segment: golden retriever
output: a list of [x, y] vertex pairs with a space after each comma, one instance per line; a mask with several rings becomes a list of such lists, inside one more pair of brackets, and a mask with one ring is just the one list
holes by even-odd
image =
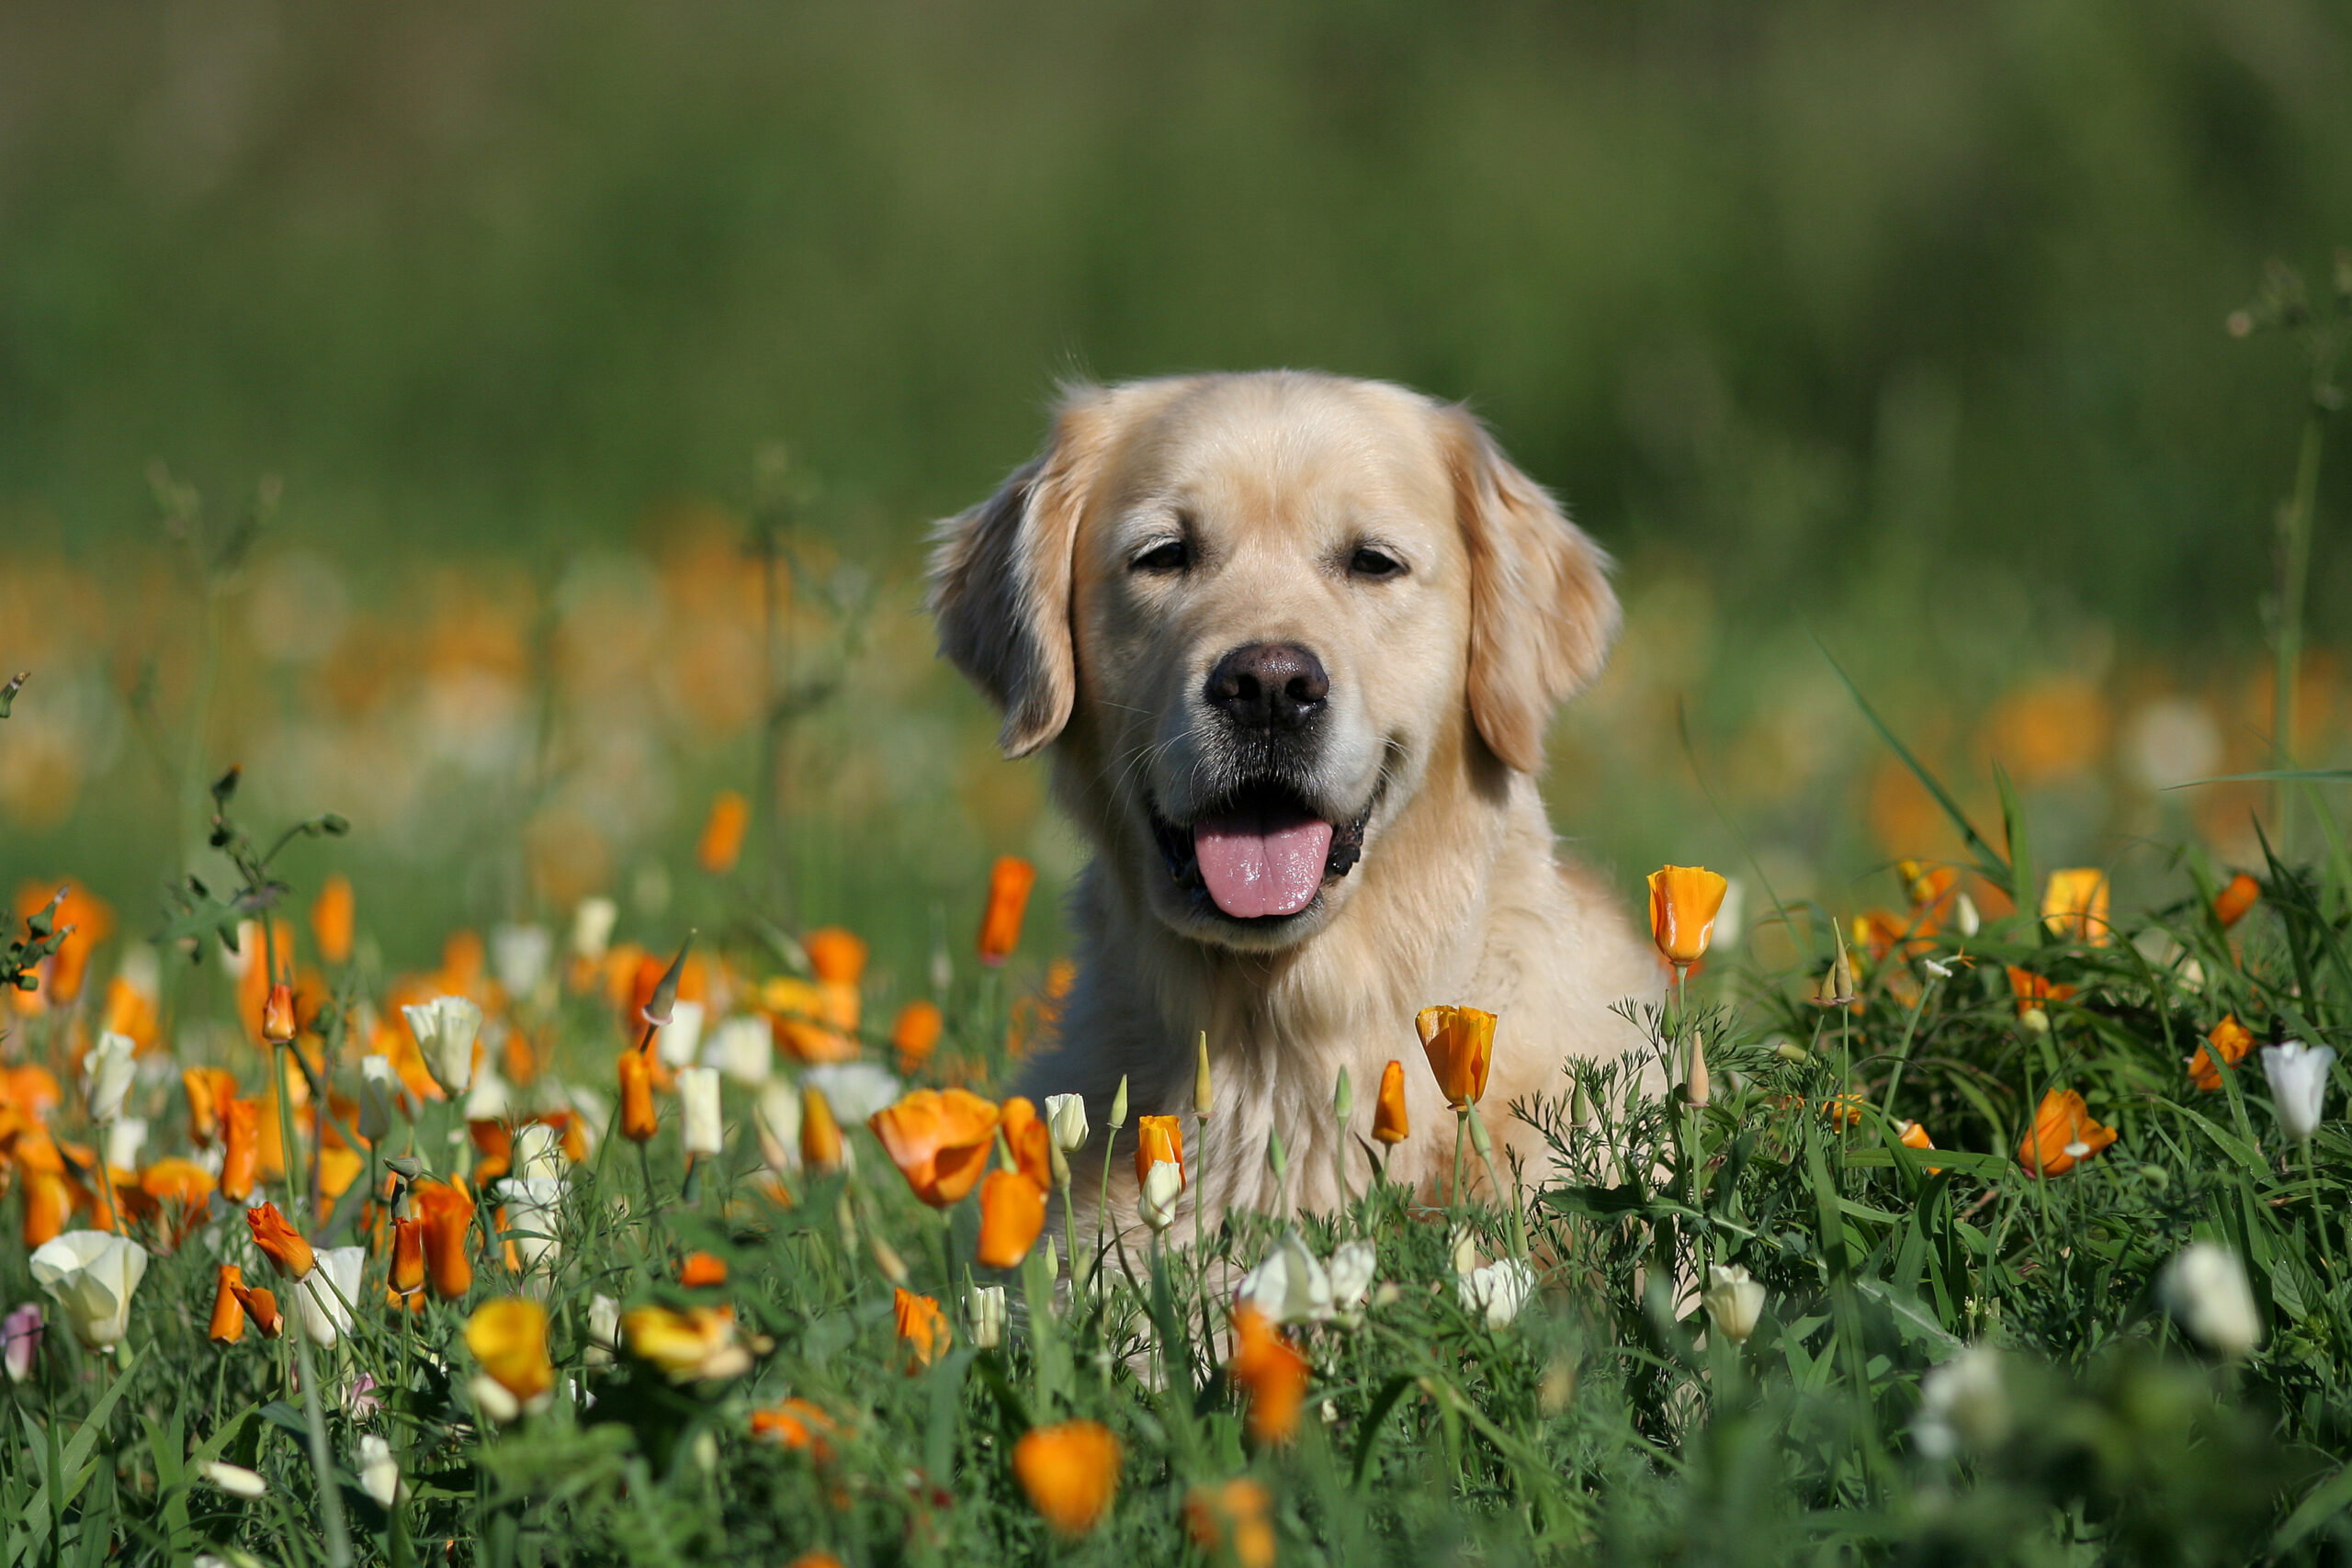
[[[1463, 411], [1392, 385], [1292, 371], [1165, 378], [1067, 391], [1046, 448], [988, 502], [941, 525], [930, 587], [944, 654], [1003, 708], [1002, 751], [1015, 759], [1051, 747], [1055, 794], [1097, 851], [1071, 899], [1079, 971], [1053, 1045], [1028, 1068], [1024, 1093], [1081, 1092], [1098, 1130], [1125, 1076], [1130, 1120], [1113, 1154], [1113, 1215], [1133, 1224], [1135, 1115], [1182, 1114], [1189, 1188], [1210, 1205], [1327, 1207], [1370, 1179], [1363, 1153], [1385, 1064], [1401, 1060], [1413, 1134], [1393, 1153], [1391, 1178], [1427, 1190], [1451, 1173], [1453, 1124], [1413, 1025], [1424, 1005], [1466, 1003], [1500, 1015], [1483, 1114], [1495, 1137], [1541, 1166], [1540, 1148], [1506, 1109], [1514, 1096], [1565, 1093], [1567, 1058], [1613, 1056], [1641, 1040], [1611, 1004], [1659, 992], [1659, 964], [1589, 874], [1560, 863], [1537, 783], [1554, 709], [1598, 672], [1621, 620], [1604, 555]], [[1207, 1169], [1193, 1105], [1196, 1035], [1209, 1039], [1215, 1094]], [[1104, 1139], [1079, 1159], [1074, 1191], [1091, 1209]], [[1341, 1067], [1354, 1089], [1345, 1145], [1331, 1109]], [[1266, 1156], [1276, 1130], [1288, 1154], [1288, 1193], [1278, 1195]]]

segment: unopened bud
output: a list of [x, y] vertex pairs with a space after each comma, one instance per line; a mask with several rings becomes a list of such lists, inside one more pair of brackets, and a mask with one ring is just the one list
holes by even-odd
[[1351, 1083], [1348, 1068], [1342, 1064], [1338, 1072], [1333, 1106], [1336, 1119], [1343, 1123], [1348, 1120], [1352, 1109]]
[[642, 1012], [644, 1022], [658, 1027], [667, 1026], [671, 1021], [679, 989], [684, 965], [695, 935], [691, 929], [672, 964], [662, 976]]
[[1212, 1079], [1206, 1034], [1204, 1030], [1199, 1032], [1197, 1040], [1197, 1058], [1193, 1095], [1195, 1113], [1204, 1118], [1211, 1114], [1213, 1104]]
[[1114, 1130], [1123, 1128], [1127, 1118], [1129, 1094], [1127, 1076], [1123, 1075], [1114, 1097], [1107, 1120], [1109, 1126]]
[[270, 987], [264, 1009], [262, 1030], [265, 1040], [274, 1044], [287, 1044], [294, 1040], [298, 1031], [292, 988], [280, 983]]

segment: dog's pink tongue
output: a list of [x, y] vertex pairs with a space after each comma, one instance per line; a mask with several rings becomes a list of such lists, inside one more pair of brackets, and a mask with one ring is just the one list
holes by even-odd
[[1195, 825], [1193, 835], [1196, 860], [1206, 887], [1217, 907], [1228, 916], [1244, 919], [1295, 914], [1314, 899], [1322, 881], [1333, 834], [1331, 824], [1317, 818], [1287, 815], [1276, 819], [1257, 814], [1206, 818]]

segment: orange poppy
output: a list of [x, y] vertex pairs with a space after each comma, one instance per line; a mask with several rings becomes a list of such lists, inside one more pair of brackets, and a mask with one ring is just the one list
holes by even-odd
[[820, 983], [855, 985], [861, 981], [868, 958], [868, 945], [854, 933], [841, 927], [825, 927], [808, 932], [802, 942], [814, 976]]
[[353, 887], [348, 878], [337, 874], [328, 878], [310, 908], [309, 919], [321, 956], [328, 964], [340, 965], [349, 961], [354, 946], [356, 904]]
[[216, 1275], [216, 1293], [207, 1335], [211, 1343], [223, 1345], [235, 1343], [242, 1339], [246, 1326], [246, 1314], [238, 1297], [238, 1290], [243, 1285], [242, 1270], [237, 1265], [218, 1265]]
[[1660, 954], [1679, 968], [1687, 968], [1703, 956], [1728, 886], [1726, 878], [1704, 868], [1667, 865], [1647, 877], [1652, 935]]
[[2214, 1026], [2188, 1065], [2189, 1076], [2199, 1089], [2209, 1092], [2217, 1091], [2222, 1088], [2221, 1070], [2211, 1053], [2218, 1052], [2222, 1061], [2233, 1066], [2245, 1057], [2255, 1043], [2255, 1037], [2233, 1015], [2227, 1015]]
[[898, 1067], [902, 1076], [913, 1076], [931, 1056], [944, 1031], [944, 1016], [936, 1004], [924, 998], [908, 1002], [899, 1011], [893, 1025], [892, 1043], [898, 1054]]
[[254, 1327], [266, 1338], [277, 1338], [283, 1334], [284, 1325], [274, 1292], [266, 1288], [247, 1288], [241, 1281], [231, 1284], [232, 1294]]
[[513, 1129], [503, 1119], [477, 1118], [468, 1120], [467, 1132], [480, 1156], [473, 1168], [471, 1179], [476, 1190], [489, 1191], [488, 1184], [508, 1174], [512, 1168]]
[[1391, 1059], [1384, 1068], [1375, 1106], [1373, 1136], [1380, 1143], [1390, 1145], [1405, 1141], [1409, 1134], [1409, 1123], [1405, 1099], [1404, 1074], [1401, 1062]]
[[[1898, 1140], [1903, 1145], [1916, 1150], [1926, 1151], [1933, 1150], [1935, 1146], [1924, 1124], [1913, 1120], [1903, 1125]], [[1929, 1175], [1940, 1174], [1942, 1168], [1928, 1165], [1927, 1168]]]
[[1450, 1105], [1459, 1110], [1481, 1100], [1489, 1074], [1497, 1017], [1493, 1013], [1464, 1006], [1436, 1006], [1421, 1009], [1415, 1023], [1431, 1068]]
[[247, 1210], [247, 1220], [255, 1245], [270, 1260], [276, 1272], [282, 1278], [297, 1280], [306, 1279], [315, 1267], [315, 1256], [309, 1243], [289, 1224], [273, 1201]]
[[989, 1174], [980, 1188], [980, 1225], [976, 1258], [985, 1268], [1010, 1269], [1021, 1264], [1045, 1226], [1047, 1190], [1021, 1171], [999, 1171]]
[[625, 1137], [641, 1144], [652, 1138], [658, 1130], [658, 1111], [653, 1097], [650, 1066], [644, 1051], [634, 1048], [622, 1051], [616, 1065], [621, 1098], [621, 1132]]
[[232, 1097], [220, 1103], [224, 1154], [217, 1189], [226, 1201], [243, 1203], [252, 1195], [258, 1171], [260, 1146], [258, 1103]]
[[1272, 1568], [1277, 1557], [1276, 1538], [1270, 1516], [1272, 1502], [1267, 1488], [1252, 1478], [1238, 1477], [1218, 1487], [1196, 1486], [1188, 1492], [1183, 1507], [1187, 1531], [1193, 1543], [1204, 1552], [1214, 1554], [1222, 1547], [1230, 1549], [1232, 1560], [1242, 1568]]
[[705, 871], [717, 876], [729, 872], [739, 861], [750, 822], [750, 804], [743, 795], [731, 789], [719, 792], [714, 799], [698, 839], [695, 852], [697, 863]]
[[1013, 1447], [1013, 1471], [1032, 1506], [1058, 1532], [1072, 1539], [1086, 1534], [1099, 1523], [1115, 1496], [1123, 1457], [1118, 1438], [1101, 1422], [1079, 1420], [1030, 1429]]
[[102, 1030], [121, 1034], [131, 1039], [138, 1054], [143, 1055], [154, 1049], [159, 1040], [159, 1022], [155, 997], [140, 989], [120, 974], [109, 979], [102, 1005]]
[[199, 1146], [209, 1146], [220, 1135], [222, 1111], [227, 1102], [235, 1098], [236, 1079], [226, 1069], [198, 1066], [183, 1069], [182, 1079], [189, 1109], [191, 1139]]
[[430, 1181], [417, 1184], [411, 1191], [409, 1201], [413, 1216], [423, 1223], [427, 1275], [435, 1294], [446, 1301], [461, 1297], [470, 1290], [472, 1275], [469, 1241], [476, 1207], [469, 1196], [453, 1183]]
[[1023, 1096], [1012, 1096], [1002, 1104], [1001, 1127], [1016, 1168], [1042, 1189], [1050, 1190], [1052, 1184], [1052, 1141], [1049, 1128], [1039, 1114], [1033, 1101]]
[[390, 1274], [390, 1289], [403, 1297], [421, 1292], [427, 1280], [424, 1244], [425, 1224], [421, 1218], [393, 1220], [392, 1260]]
[[819, 1465], [830, 1465], [835, 1455], [830, 1439], [842, 1432], [841, 1425], [819, 1405], [804, 1398], [792, 1397], [775, 1406], [753, 1410], [750, 1416], [750, 1432], [754, 1438], [775, 1443], [786, 1449], [808, 1452]]
[[140, 1219], [160, 1223], [161, 1250], [175, 1251], [206, 1213], [216, 1184], [211, 1175], [193, 1161], [171, 1156], [153, 1163], [141, 1173], [136, 1187], [124, 1193], [125, 1205]]
[[2110, 892], [2107, 875], [2096, 867], [2052, 871], [2046, 885], [2041, 908], [2044, 928], [2064, 938], [2093, 945], [2108, 945], [2113, 939], [2109, 917]]
[[2021, 1018], [2046, 1001], [2064, 1000], [2075, 995], [2076, 987], [2054, 982], [2015, 965], [2007, 965], [2007, 970], [2018, 1013]]
[[555, 1377], [548, 1347], [549, 1317], [540, 1303], [523, 1297], [504, 1297], [484, 1303], [470, 1314], [463, 1333], [468, 1348], [485, 1372], [520, 1404], [527, 1404], [551, 1391]]
[[2047, 1090], [2038, 1109], [2033, 1128], [2020, 1145], [2018, 1159], [2028, 1171], [2044, 1177], [2059, 1176], [2115, 1142], [2118, 1134], [2091, 1118], [2084, 1098], [2077, 1090]]
[[685, 1288], [702, 1288], [724, 1284], [729, 1276], [729, 1268], [725, 1261], [713, 1254], [703, 1250], [696, 1250], [688, 1254], [680, 1266], [679, 1283]]
[[22, 1242], [28, 1248], [40, 1247], [62, 1233], [74, 1207], [72, 1184], [62, 1173], [28, 1169], [23, 1178]]
[[981, 963], [991, 967], [1003, 965], [1018, 944], [1026, 906], [1035, 880], [1035, 867], [1025, 860], [1010, 856], [999, 858], [992, 866], [988, 899], [977, 947]]
[[840, 1168], [842, 1157], [842, 1134], [824, 1093], [813, 1084], [803, 1086], [803, 1111], [800, 1131], [800, 1141], [803, 1162], [812, 1172], [830, 1173]]
[[936, 1299], [896, 1287], [894, 1291], [894, 1325], [899, 1340], [907, 1348], [912, 1359], [910, 1369], [933, 1362], [946, 1348], [948, 1330], [945, 1316]]
[[2214, 897], [2212, 910], [2217, 922], [2225, 929], [2233, 926], [2247, 913], [2261, 897], [2260, 884], [2250, 874], [2239, 872]]
[[1294, 1434], [1311, 1369], [1306, 1357], [1253, 1306], [1243, 1305], [1232, 1316], [1236, 1346], [1227, 1368], [1233, 1383], [1244, 1391], [1249, 1402], [1248, 1427], [1252, 1439], [1261, 1444], [1284, 1442]]
[[1179, 1118], [1173, 1115], [1144, 1115], [1138, 1117], [1136, 1167], [1138, 1184], [1147, 1179], [1153, 1165], [1164, 1162], [1173, 1164], [1179, 1172], [1181, 1191], [1182, 1172], [1182, 1139]]
[[984, 1099], [960, 1088], [943, 1090], [917, 1089], [869, 1117], [867, 1123], [920, 1200], [933, 1207], [944, 1207], [961, 1200], [979, 1181], [1000, 1119], [1000, 1109]]

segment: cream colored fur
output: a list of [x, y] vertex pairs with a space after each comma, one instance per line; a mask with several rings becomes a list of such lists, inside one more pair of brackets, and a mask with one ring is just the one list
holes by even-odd
[[[989, 502], [943, 525], [932, 586], [944, 651], [1002, 706], [1008, 755], [1051, 748], [1056, 795], [1098, 851], [1071, 897], [1080, 975], [1053, 1046], [1026, 1071], [1023, 1093], [1082, 1092], [1099, 1130], [1122, 1076], [1129, 1079], [1129, 1121], [1113, 1163], [1114, 1215], [1133, 1224], [1135, 1115], [1182, 1113], [1189, 1173], [1212, 1205], [1276, 1206], [1265, 1149], [1277, 1128], [1289, 1155], [1291, 1203], [1320, 1209], [1335, 1201], [1333, 1086], [1344, 1066], [1355, 1091], [1344, 1160], [1351, 1186], [1362, 1189], [1374, 1100], [1385, 1062], [1403, 1062], [1413, 1135], [1395, 1150], [1392, 1177], [1430, 1190], [1451, 1172], [1454, 1127], [1414, 1032], [1414, 1013], [1430, 1003], [1469, 1003], [1501, 1016], [1481, 1115], [1540, 1179], [1544, 1151], [1507, 1109], [1515, 1098], [1566, 1092], [1566, 1061], [1613, 1056], [1641, 1041], [1611, 1004], [1658, 994], [1659, 967], [1609, 892], [1584, 871], [1560, 864], [1536, 780], [1554, 709], [1597, 672], [1619, 623], [1603, 556], [1462, 412], [1387, 384], [1272, 371], [1080, 388], [1066, 394], [1047, 448]], [[1146, 801], [1180, 801], [1215, 764], [1213, 726], [1195, 698], [1207, 669], [1233, 646], [1293, 640], [1316, 649], [1332, 682], [1327, 784], [1350, 807], [1377, 798], [1360, 863], [1279, 940], [1220, 930], [1182, 908], [1151, 833]], [[1173, 527], [1198, 540], [1203, 566], [1173, 579], [1132, 571], [1135, 551]], [[1192, 1111], [1195, 1035], [1205, 1029], [1212, 1051], [1215, 1108], [1206, 1138]], [[1367, 537], [1406, 561], [1395, 581], [1360, 581], [1341, 563]], [[1075, 1186], [1090, 1209], [1102, 1141], [1098, 1132]]]

